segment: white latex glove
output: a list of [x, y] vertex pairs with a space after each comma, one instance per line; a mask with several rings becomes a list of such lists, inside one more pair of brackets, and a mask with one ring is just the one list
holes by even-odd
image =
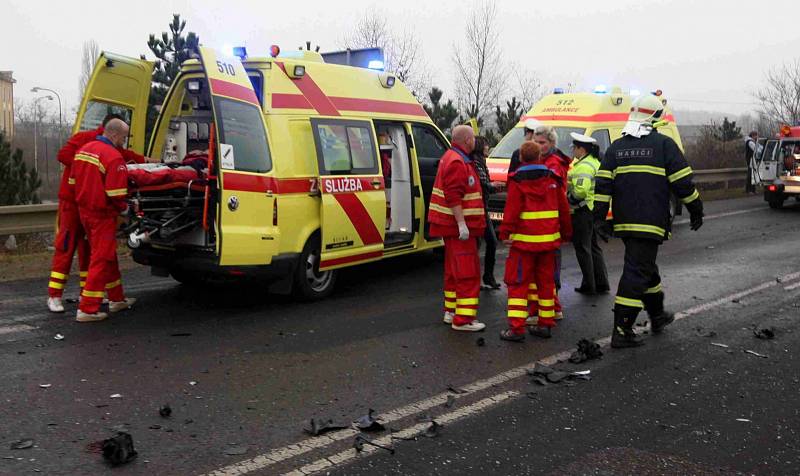
[[466, 241], [469, 237], [469, 230], [465, 222], [459, 222], [458, 224], [459, 236], [459, 240], [464, 241]]

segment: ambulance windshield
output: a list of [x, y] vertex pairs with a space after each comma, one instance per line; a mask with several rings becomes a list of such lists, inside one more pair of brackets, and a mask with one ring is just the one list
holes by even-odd
[[[507, 133], [504, 137], [493, 150], [489, 157], [496, 158], [503, 158], [510, 159], [514, 151], [520, 148], [524, 138], [524, 127], [516, 127]], [[570, 134], [572, 132], [583, 134], [586, 128], [562, 127], [557, 126], [555, 129], [558, 135], [557, 148], [566, 154], [570, 156], [570, 145], [572, 141]]]

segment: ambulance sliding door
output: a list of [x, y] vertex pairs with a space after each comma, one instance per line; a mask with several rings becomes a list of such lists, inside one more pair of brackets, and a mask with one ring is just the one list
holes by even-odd
[[383, 255], [386, 214], [386, 202], [383, 179], [381, 175], [374, 130], [371, 121], [312, 118], [311, 123], [315, 142], [320, 175], [319, 184], [322, 199], [321, 208], [321, 233], [322, 237], [320, 270], [332, 269], [380, 259]]
[[218, 235], [217, 244], [221, 265], [261, 265], [270, 263], [278, 248], [278, 236], [277, 227], [273, 225], [273, 208], [277, 189], [271, 173], [273, 168], [262, 110], [248, 75], [238, 58], [224, 56], [210, 48], [200, 47], [201, 58], [209, 84], [212, 98], [217, 135], [216, 152], [217, 175], [220, 181], [217, 228]]

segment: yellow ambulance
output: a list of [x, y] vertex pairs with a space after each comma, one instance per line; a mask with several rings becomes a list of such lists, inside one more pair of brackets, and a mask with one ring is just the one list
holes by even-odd
[[[558, 88], [535, 104], [512, 130], [508, 132], [492, 151], [486, 163], [493, 181], [506, 182], [512, 153], [519, 148], [524, 138], [524, 122], [529, 119], [533, 119], [545, 125], [553, 126], [558, 134], [557, 148], [571, 157], [571, 132], [587, 135], [596, 139], [602, 154], [611, 143], [620, 137], [630, 111], [632, 102], [640, 93], [636, 91], [623, 92], [621, 88], [615, 86], [610, 92], [603, 86], [599, 86], [592, 92], [565, 93], [562, 89]], [[659, 90], [653, 93], [661, 98], [666, 107], [664, 118], [668, 123], [658, 128], [659, 132], [673, 138], [682, 150], [682, 144], [674, 117], [661, 91]], [[491, 196], [489, 200], [489, 216], [494, 221], [502, 221], [506, 193], [499, 193]]]
[[241, 49], [237, 56], [202, 47], [198, 58], [185, 61], [165, 98], [146, 149], [145, 126], [153, 67], [151, 62], [108, 53], [100, 55], [79, 110], [73, 132], [96, 128], [107, 113], [119, 113], [132, 124], [128, 147], [165, 163], [185, 165], [184, 157], [201, 161], [196, 179], [129, 188], [130, 223], [126, 231], [134, 260], [153, 269], [154, 274], [169, 275], [184, 283], [221, 275], [264, 278], [275, 292], [293, 291], [307, 300], [325, 297], [333, 290], [337, 269], [438, 247], [442, 242], [427, 237], [426, 213], [438, 162], [450, 145], [409, 90], [391, 72], [327, 63], [318, 52], [300, 50], [281, 55], [275, 46], [268, 57], [248, 57]]

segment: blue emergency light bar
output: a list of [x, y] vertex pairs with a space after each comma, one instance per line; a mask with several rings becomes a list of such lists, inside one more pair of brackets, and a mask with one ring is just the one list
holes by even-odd
[[564, 94], [564, 89], [559, 87], [555, 88], [554, 87], [553, 94]]

